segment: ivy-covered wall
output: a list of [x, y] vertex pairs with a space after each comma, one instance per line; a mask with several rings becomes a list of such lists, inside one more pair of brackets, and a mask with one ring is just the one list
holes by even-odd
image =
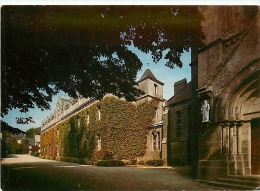
[[[29, 147], [27, 146], [27, 142], [29, 142], [25, 139], [20, 139], [20, 143], [18, 143], [18, 139], [11, 138], [11, 141], [7, 147], [8, 154], [25, 154], [29, 153]], [[5, 143], [4, 144], [5, 146]]]
[[[72, 157], [82, 159], [87, 159], [95, 161], [104, 159], [109, 156], [117, 160], [121, 160], [123, 159], [130, 160], [143, 155], [146, 150], [146, 137], [149, 126], [153, 123], [155, 107], [158, 107], [159, 101], [155, 99], [151, 101], [144, 101], [137, 104], [128, 102], [110, 95], [104, 97], [103, 100], [94, 103], [75, 115], [67, 119], [41, 134], [41, 151], [42, 156], [49, 157], [53, 159], [57, 157]], [[98, 138], [101, 146], [101, 149], [98, 149]], [[98, 110], [100, 113], [100, 120], [99, 117]]]

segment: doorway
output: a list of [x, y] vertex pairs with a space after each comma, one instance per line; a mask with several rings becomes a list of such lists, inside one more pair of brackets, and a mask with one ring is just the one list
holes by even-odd
[[260, 118], [256, 119], [253, 119], [251, 123], [251, 174], [260, 174]]

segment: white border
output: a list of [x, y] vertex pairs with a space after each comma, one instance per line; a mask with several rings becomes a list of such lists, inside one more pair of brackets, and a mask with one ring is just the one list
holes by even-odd
[[198, 0], [194, 1], [190, 0], [183, 0], [176, 2], [178, 1], [170, 0], [149, 0], [151, 1], [146, 0], [140, 1], [142, 0], [119, 0], [121, 1], [115, 0], [97, 0], [93, 1], [85, 0], [77, 0], [71, 1], [65, 0], [61, 1], [53, 0], [37, 0], [39, 1], [31, 0], [1, 0], [0, 4], [3, 5], [260, 5], [260, 0], [209, 0]]

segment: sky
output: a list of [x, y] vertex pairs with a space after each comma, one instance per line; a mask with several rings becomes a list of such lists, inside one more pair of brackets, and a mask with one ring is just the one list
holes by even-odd
[[[185, 52], [181, 58], [183, 64], [183, 68], [177, 68], [171, 69], [165, 66], [166, 61], [162, 59], [159, 63], [154, 63], [150, 54], [146, 54], [134, 48], [131, 48], [132, 51], [137, 54], [143, 64], [142, 68], [137, 74], [136, 80], [138, 81], [144, 72], [147, 68], [149, 62], [149, 67], [151, 71], [155, 76], [158, 80], [164, 83], [163, 90], [164, 98], [167, 99], [171, 98], [173, 95], [173, 86], [175, 82], [180, 80], [186, 78], [188, 83], [191, 79], [191, 72], [189, 64], [190, 64], [190, 52]], [[16, 109], [9, 112], [2, 120], [6, 122], [13, 127], [19, 128], [24, 131], [32, 127], [36, 128], [41, 126], [41, 122], [54, 111], [57, 101], [58, 95], [61, 97], [67, 97], [66, 93], [61, 93], [54, 97], [51, 103], [51, 110], [47, 110], [43, 111], [37, 108], [29, 110], [28, 114], [21, 113]], [[30, 116], [34, 119], [35, 123], [23, 124], [17, 124], [15, 118], [20, 117], [26, 117]]]

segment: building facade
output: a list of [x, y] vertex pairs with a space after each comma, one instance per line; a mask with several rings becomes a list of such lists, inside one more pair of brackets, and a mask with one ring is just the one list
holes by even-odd
[[162, 146], [164, 137], [162, 128], [163, 124], [162, 116], [164, 104], [163, 93], [163, 83], [156, 79], [148, 67], [138, 82], [138, 88], [144, 92], [142, 96], [138, 98], [136, 102], [127, 102], [123, 99], [119, 99], [112, 95], [108, 94], [101, 100], [97, 100], [90, 98], [84, 98], [80, 96], [76, 99], [66, 99], [58, 97], [56, 108], [53, 113], [42, 122], [41, 137], [41, 150], [42, 155], [53, 159], [58, 157], [64, 157], [87, 158], [95, 161], [105, 159], [109, 157], [120, 160], [130, 160], [145, 161], [153, 159], [162, 159]]
[[[205, 19], [202, 23], [204, 33], [206, 37], [203, 47], [192, 47], [191, 68], [191, 81], [187, 84], [185, 79], [179, 81], [175, 83], [175, 91], [174, 96], [167, 101], [168, 116], [165, 122], [165, 128], [167, 128], [167, 160], [169, 164], [177, 165], [178, 164], [191, 165], [194, 177], [203, 180], [214, 180], [220, 177], [225, 177], [229, 175], [247, 175], [260, 174], [260, 86], [259, 82], [260, 78], [260, 39], [259, 34], [260, 28], [259, 7], [253, 6], [202, 6], [198, 9], [203, 15]], [[207, 109], [202, 105], [207, 102]], [[202, 114], [202, 108], [207, 113]], [[203, 115], [208, 117], [208, 119], [203, 119]]]
[[191, 82], [187, 84], [186, 78], [181, 80], [174, 83], [174, 96], [167, 101], [168, 115], [168, 164], [173, 165], [186, 165], [189, 163], [189, 159], [188, 140], [189, 140], [188, 133], [190, 125], [191, 107]]
[[150, 102], [153, 98], [154, 99], [158, 100], [158, 105], [154, 110], [155, 115], [154, 116], [154, 122], [149, 128], [149, 130], [147, 134], [147, 149], [144, 155], [145, 156], [139, 157], [138, 161], [139, 160], [143, 160], [144, 161], [152, 159], [161, 159], [162, 151], [162, 141], [164, 137], [163, 130], [163, 110], [165, 99], [164, 101], [163, 94], [163, 87], [164, 83], [163, 83], [156, 78], [149, 68], [147, 68], [137, 83], [138, 83], [138, 89], [139, 89], [146, 93], [137, 99], [137, 103], [141, 102], [145, 100]]
[[201, 104], [204, 99], [208, 101], [210, 105], [210, 122], [204, 123], [200, 123], [199, 140], [198, 177], [204, 179], [230, 175], [241, 175], [260, 174], [260, 123], [260, 88], [259, 84], [260, 76], [260, 40], [259, 35], [260, 25], [259, 8], [248, 6], [214, 6], [210, 7], [200, 7], [199, 11], [204, 15], [205, 19], [202, 24], [206, 39], [204, 40], [205, 44], [198, 52], [198, 87], [197, 91], [198, 95], [198, 99]]

